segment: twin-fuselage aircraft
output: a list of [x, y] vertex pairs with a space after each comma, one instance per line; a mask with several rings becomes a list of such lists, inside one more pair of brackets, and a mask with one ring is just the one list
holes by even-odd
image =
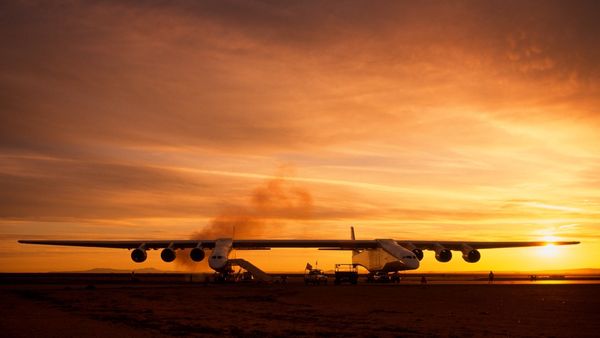
[[473, 263], [477, 262], [481, 259], [480, 249], [507, 248], [553, 245], [568, 245], [580, 243], [576, 241], [547, 242], [543, 241], [519, 242], [491, 242], [445, 241], [398, 240], [390, 239], [356, 240], [353, 227], [351, 227], [351, 240], [332, 240], [262, 239], [241, 239], [223, 238], [212, 240], [151, 240], [117, 241], [57, 240], [19, 240], [19, 243], [49, 245], [85, 247], [118, 248], [131, 250], [131, 258], [134, 262], [141, 263], [147, 259], [147, 250], [152, 250], [162, 249], [161, 254], [162, 261], [171, 262], [176, 259], [176, 250], [190, 249], [189, 256], [192, 261], [199, 262], [205, 259], [205, 252], [209, 251], [208, 261], [209, 267], [217, 272], [226, 273], [232, 271], [231, 265], [240, 260], [233, 260], [229, 257], [232, 250], [268, 250], [272, 248], [316, 248], [324, 250], [345, 250], [352, 251], [352, 263], [363, 267], [371, 273], [387, 273], [405, 270], [413, 270], [418, 268], [423, 257], [423, 251], [427, 250], [434, 251], [436, 260], [440, 262], [449, 262], [452, 258], [452, 251], [459, 251], [466, 262]]

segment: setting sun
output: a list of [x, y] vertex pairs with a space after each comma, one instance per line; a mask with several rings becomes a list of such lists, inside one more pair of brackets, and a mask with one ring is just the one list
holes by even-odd
[[537, 249], [540, 256], [547, 257], [552, 257], [556, 256], [558, 252], [558, 248], [556, 245], [552, 244], [548, 244], [544, 246]]

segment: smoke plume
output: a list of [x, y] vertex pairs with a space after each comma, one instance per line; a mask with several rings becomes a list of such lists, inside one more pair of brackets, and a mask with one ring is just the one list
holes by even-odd
[[[240, 239], [260, 238], [265, 236], [273, 238], [272, 234], [276, 233], [284, 227], [287, 220], [302, 220], [311, 218], [313, 204], [313, 200], [310, 192], [306, 189], [280, 175], [264, 182], [252, 191], [247, 204], [233, 207], [229, 207], [214, 218], [202, 229], [193, 233], [190, 239], [199, 240], [212, 240], [223, 237], [232, 237]], [[199, 263], [192, 261], [189, 256], [189, 250], [185, 250], [177, 255], [176, 263], [187, 270], [202, 271], [209, 270], [206, 259]]]

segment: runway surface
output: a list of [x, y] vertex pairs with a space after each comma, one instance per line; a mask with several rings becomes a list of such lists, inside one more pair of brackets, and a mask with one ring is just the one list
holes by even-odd
[[492, 337], [520, 336], [595, 337], [600, 331], [600, 284], [510, 284], [496, 283], [491, 285], [478, 283], [376, 284], [308, 286], [293, 280], [285, 284], [229, 284], [221, 285], [192, 282], [132, 282], [94, 283], [86, 279], [84, 283], [64, 282], [55, 279], [48, 283], [28, 283], [4, 281], [0, 287], [0, 296], [4, 303], [0, 310], [0, 329], [4, 337], [47, 336], [57, 337], [72, 336], [153, 336], [346, 336], [419, 337], [423, 336]]

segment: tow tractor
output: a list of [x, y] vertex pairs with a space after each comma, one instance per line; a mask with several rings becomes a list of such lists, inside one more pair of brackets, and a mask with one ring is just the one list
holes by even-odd
[[358, 270], [356, 264], [335, 264], [335, 279], [334, 284], [339, 285], [342, 283], [347, 282], [351, 284], [357, 284], [358, 278]]

